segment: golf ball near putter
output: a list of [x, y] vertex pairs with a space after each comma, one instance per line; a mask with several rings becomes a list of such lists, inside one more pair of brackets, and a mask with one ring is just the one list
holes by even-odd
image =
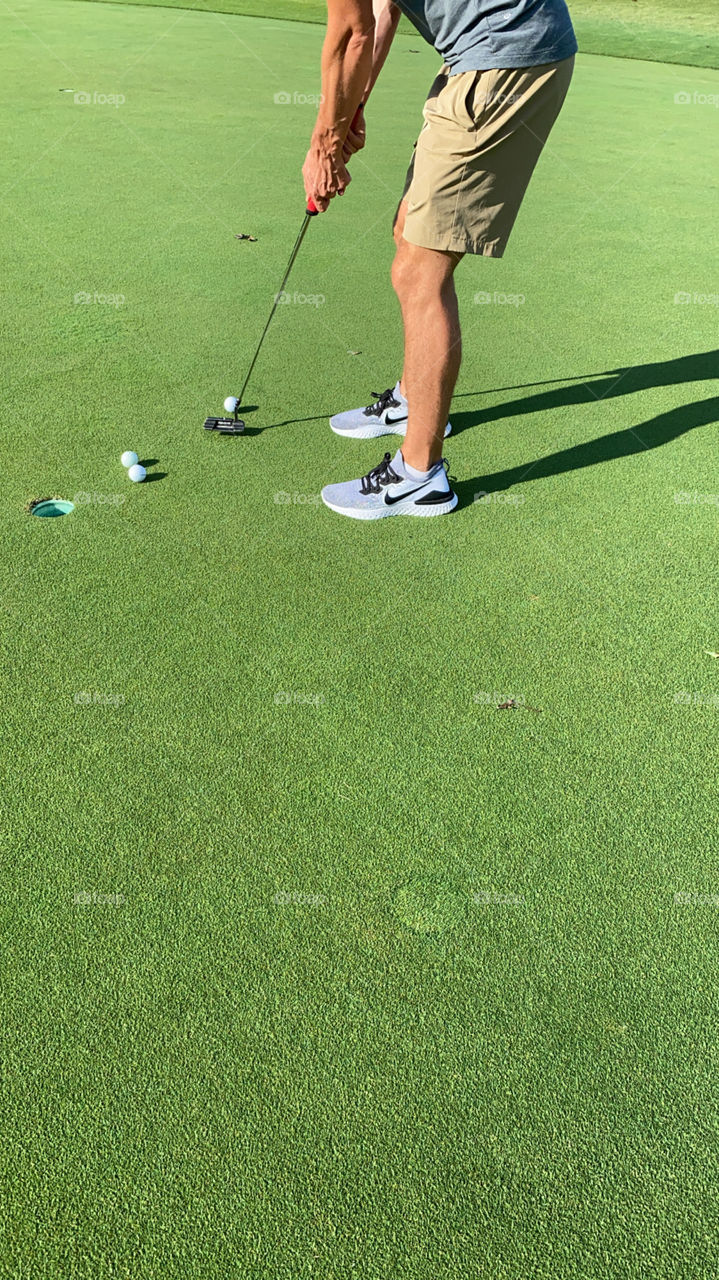
[[124, 451], [121, 457], [121, 463], [126, 468], [130, 468], [139, 462], [137, 453], [130, 451]]
[[144, 481], [146, 476], [146, 468], [137, 462], [129, 468], [128, 475], [131, 481], [136, 482]]
[[224, 410], [229, 413], [234, 413], [238, 405], [238, 397], [234, 396], [228, 396], [224, 402]]

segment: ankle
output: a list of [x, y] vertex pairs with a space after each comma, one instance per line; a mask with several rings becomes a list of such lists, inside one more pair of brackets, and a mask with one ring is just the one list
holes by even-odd
[[421, 450], [417, 451], [411, 450], [407, 451], [405, 446], [401, 447], [401, 455], [406, 468], [408, 467], [422, 475], [428, 474], [439, 460], [439, 455], [436, 459], [429, 450]]

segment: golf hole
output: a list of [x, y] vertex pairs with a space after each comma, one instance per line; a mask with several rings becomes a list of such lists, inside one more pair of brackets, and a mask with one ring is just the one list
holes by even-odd
[[74, 510], [74, 503], [66, 500], [58, 499], [48, 499], [35, 504], [31, 509], [31, 514], [40, 517], [57, 517], [66, 515]]

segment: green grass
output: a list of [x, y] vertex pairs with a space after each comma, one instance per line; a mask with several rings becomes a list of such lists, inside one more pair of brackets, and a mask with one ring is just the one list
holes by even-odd
[[[719, 68], [719, 40], [717, 36], [716, 0], [693, 0], [689, 6], [678, 0], [570, 0], [570, 7], [582, 52]], [[166, 6], [256, 16], [277, 18], [323, 23], [326, 16], [326, 0], [273, 0], [269, 6], [261, 0], [152, 0]], [[401, 31], [417, 38], [410, 23], [403, 17]], [[148, 0], [126, 0], [126, 2], [146, 4]]]
[[[709, 1280], [716, 1271], [716, 757], [719, 627], [716, 609], [716, 305], [673, 298], [714, 294], [716, 111], [673, 102], [675, 93], [719, 94], [715, 72], [585, 56], [503, 261], [466, 260], [458, 275], [466, 348], [447, 449], [462, 505], [449, 519], [358, 524], [335, 516], [315, 502], [321, 485], [367, 471], [385, 447], [332, 436], [326, 417], [394, 381], [400, 358], [400, 325], [388, 281], [391, 217], [436, 59], [400, 40], [369, 114], [369, 146], [346, 197], [311, 226], [289, 287], [325, 302], [280, 307], [255, 373], [244, 439], [208, 438], [201, 424], [242, 381], [303, 215], [300, 169], [313, 109], [274, 104], [275, 92], [315, 93], [320, 28], [190, 11], [18, 0], [2, 18], [5, 113], [2, 268], [5, 359], [2, 589], [4, 1005], [2, 1047], [4, 1274], [14, 1280], [385, 1280]], [[69, 517], [41, 522], [23, 511], [32, 497], [85, 495]], [[158, 482], [131, 487], [118, 460], [127, 447], [152, 460]], [[64, 90], [125, 97], [121, 106], [76, 103]], [[473, 303], [477, 291], [525, 296], [522, 306]], [[498, 693], [542, 710], [497, 711]], [[73, 301], [78, 293], [113, 295], [118, 303]], [[75, 900], [77, 894], [122, 895], [118, 903]]]

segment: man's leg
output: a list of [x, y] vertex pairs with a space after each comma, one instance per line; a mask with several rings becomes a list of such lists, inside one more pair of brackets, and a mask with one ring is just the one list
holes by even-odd
[[422, 473], [428, 471], [441, 457], [450, 404], [461, 362], [461, 333], [453, 273], [463, 254], [422, 248], [403, 239], [402, 233], [406, 212], [406, 200], [398, 210], [394, 231], [397, 250], [392, 270], [392, 283], [401, 305], [405, 339], [405, 360], [400, 388], [410, 404], [408, 429], [401, 451], [406, 464]]
[[409, 407], [407, 434], [403, 445], [392, 458], [388, 451], [381, 462], [358, 480], [324, 486], [321, 496], [325, 504], [338, 513], [358, 519], [375, 519], [390, 515], [435, 516], [452, 512], [459, 501], [440, 462], [448, 411], [461, 360], [461, 339], [456, 296], [451, 275], [463, 254], [423, 249], [403, 239], [404, 209], [400, 206], [395, 228], [397, 251], [391, 277], [401, 305], [405, 334], [405, 377]]

